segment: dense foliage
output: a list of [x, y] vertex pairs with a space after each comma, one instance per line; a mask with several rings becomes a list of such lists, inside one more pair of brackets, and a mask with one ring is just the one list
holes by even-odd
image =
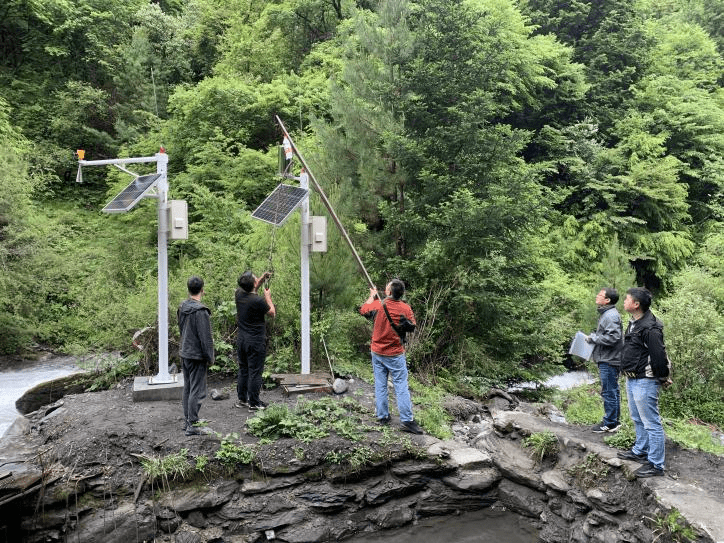
[[[647, 286], [653, 291], [677, 373], [676, 385], [663, 403], [668, 411], [720, 424], [724, 391], [724, 69], [721, 3], [713, 0], [479, 0], [279, 1], [215, 0], [32, 2], [9, 0], [0, 9], [0, 218], [1, 352], [18, 352], [38, 342], [71, 352], [128, 348], [133, 332], [156, 323], [156, 202], [145, 200], [127, 215], [102, 216], [99, 208], [130, 180], [123, 171], [89, 167], [76, 185], [74, 150], [83, 148], [88, 159], [150, 155], [163, 145], [169, 155], [170, 197], [189, 202], [190, 237], [169, 247], [170, 323], [191, 274], [204, 276], [220, 354], [218, 367], [234, 366], [229, 353], [234, 331], [233, 293], [239, 272], [274, 267], [272, 289], [278, 316], [271, 327], [270, 369], [295, 370], [299, 354], [299, 216], [277, 229], [251, 219], [250, 213], [276, 185], [277, 149], [282, 137], [273, 115], [282, 117], [345, 225], [373, 278], [381, 285], [394, 275], [406, 280], [420, 327], [409, 348], [411, 365], [419, 375], [474, 394], [511, 379], [539, 378], [559, 367], [573, 332], [594, 326], [593, 294], [603, 286]], [[369, 328], [355, 312], [368, 287], [330, 220], [329, 252], [312, 257], [313, 363], [327, 368], [327, 353], [340, 367], [364, 357]], [[325, 213], [317, 196], [311, 197], [313, 214]]]

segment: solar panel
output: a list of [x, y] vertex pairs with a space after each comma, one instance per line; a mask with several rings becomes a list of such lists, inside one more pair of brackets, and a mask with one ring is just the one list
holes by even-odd
[[110, 202], [102, 209], [103, 212], [110, 213], [124, 213], [131, 209], [142, 199], [146, 192], [154, 186], [162, 174], [157, 173], [137, 177], [122, 191]]
[[273, 191], [252, 214], [252, 217], [280, 227], [308, 194], [308, 189], [284, 184], [279, 184]]

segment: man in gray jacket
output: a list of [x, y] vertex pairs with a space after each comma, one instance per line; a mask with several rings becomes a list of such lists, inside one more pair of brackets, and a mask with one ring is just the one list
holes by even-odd
[[214, 363], [214, 348], [210, 318], [210, 311], [201, 301], [204, 283], [201, 278], [194, 276], [187, 281], [189, 298], [182, 303], [177, 312], [180, 331], [180, 353], [184, 382], [183, 394], [184, 426], [185, 436], [201, 435], [201, 430], [193, 425], [199, 421], [199, 411], [203, 400], [206, 396], [206, 385], [207, 365]]
[[604, 406], [604, 419], [592, 429], [594, 433], [614, 432], [618, 430], [620, 426], [619, 418], [620, 414], [620, 396], [618, 380], [620, 370], [623, 345], [622, 323], [620, 315], [615, 306], [619, 298], [617, 291], [612, 288], [604, 288], [597, 295], [595, 301], [599, 315], [597, 330], [589, 335], [587, 341], [594, 344], [593, 359], [598, 365], [602, 389], [601, 394]]

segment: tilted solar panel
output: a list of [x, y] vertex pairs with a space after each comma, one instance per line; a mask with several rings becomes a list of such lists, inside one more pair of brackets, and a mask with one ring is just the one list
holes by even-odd
[[162, 174], [157, 173], [137, 177], [110, 202], [102, 209], [103, 212], [110, 213], [121, 213], [126, 212], [133, 208], [143, 197], [147, 191], [155, 185]]
[[252, 214], [252, 217], [280, 227], [308, 194], [308, 189], [284, 184], [279, 184], [273, 191]]

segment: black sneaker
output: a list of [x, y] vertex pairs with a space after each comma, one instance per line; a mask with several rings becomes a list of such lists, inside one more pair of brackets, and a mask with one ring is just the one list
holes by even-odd
[[638, 478], [645, 478], [659, 476], [663, 476], [665, 470], [656, 468], [653, 464], [649, 463], [646, 465], [644, 465], [634, 472], [634, 475]]
[[404, 431], [415, 434], [423, 434], [423, 430], [419, 426], [414, 420], [410, 421], [401, 421], [401, 429]]
[[612, 433], [617, 431], [620, 427], [620, 422], [613, 425], [607, 425], [602, 423], [593, 427], [592, 430], [595, 433], [604, 433], [608, 432]]
[[624, 460], [632, 461], [644, 464], [644, 463], [648, 463], [647, 454], [635, 454], [631, 450], [623, 452], [618, 452], [617, 457]]
[[377, 420], [377, 424], [382, 425], [387, 425], [391, 422], [391, 418], [389, 415], [381, 418], [379, 418]]
[[249, 404], [247, 400], [239, 400], [234, 404], [234, 408], [250, 407], [249, 406]]
[[248, 408], [250, 412], [264, 410], [267, 406], [267, 405], [264, 401], [260, 401], [256, 404], [249, 404]]
[[192, 436], [201, 435], [201, 433], [200, 429], [193, 426], [188, 426], [185, 431], [185, 435], [188, 436]]

